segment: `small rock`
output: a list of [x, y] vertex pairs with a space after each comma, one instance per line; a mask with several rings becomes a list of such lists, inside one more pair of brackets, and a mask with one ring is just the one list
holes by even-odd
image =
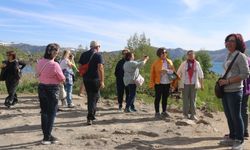
[[177, 121], [175, 124], [178, 126], [186, 126], [195, 124], [195, 122], [191, 120], [187, 120], [183, 121]]
[[182, 134], [178, 132], [174, 133], [179, 136], [183, 135]]
[[207, 120], [199, 119], [201, 120], [197, 121], [197, 124], [201, 124], [201, 123], [206, 125], [210, 125], [210, 122], [206, 121]]
[[84, 145], [86, 146], [90, 146], [93, 145], [89, 142], [88, 142]]
[[107, 130], [106, 129], [102, 129], [101, 132], [107, 132]]
[[120, 131], [116, 130], [116, 131], [112, 133], [114, 134], [135, 134], [135, 132], [131, 130], [118, 130]]
[[166, 133], [170, 133], [174, 131], [170, 129], [169, 129], [164, 132]]
[[214, 118], [213, 114], [209, 112], [204, 112], [204, 115], [210, 118]]
[[75, 130], [71, 129], [66, 129], [67, 132], [73, 132]]
[[138, 134], [144, 135], [150, 137], [159, 137], [159, 134], [153, 132], [139, 131]]

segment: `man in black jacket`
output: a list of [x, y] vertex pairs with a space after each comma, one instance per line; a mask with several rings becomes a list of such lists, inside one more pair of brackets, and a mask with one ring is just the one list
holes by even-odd
[[128, 49], [124, 49], [122, 52], [123, 58], [120, 60], [118, 62], [115, 69], [116, 82], [117, 94], [119, 107], [119, 111], [122, 111], [122, 107], [124, 91], [125, 89], [126, 97], [126, 103], [129, 95], [129, 92], [128, 87], [125, 87], [123, 80], [124, 73], [123, 66], [125, 62], [125, 58], [124, 58], [126, 53], [131, 51]]

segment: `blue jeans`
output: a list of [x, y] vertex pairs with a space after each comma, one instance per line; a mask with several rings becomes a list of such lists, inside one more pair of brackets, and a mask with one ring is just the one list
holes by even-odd
[[66, 98], [67, 100], [67, 104], [69, 104], [67, 105], [72, 104], [72, 93], [73, 85], [68, 83], [67, 82], [64, 86], [65, 90], [67, 94]]
[[225, 115], [226, 116], [229, 129], [229, 136], [231, 139], [235, 139], [239, 140], [244, 141], [244, 137], [243, 134], [244, 130], [244, 126], [241, 114], [242, 92], [243, 93], [242, 91], [237, 91], [239, 92], [225, 92], [224, 97], [223, 95], [222, 102], [223, 106]]
[[126, 102], [126, 109], [130, 108], [134, 109], [135, 108], [134, 103], [136, 95], [136, 84], [130, 84], [128, 85], [129, 93], [129, 97]]
[[51, 85], [39, 84], [38, 89], [38, 94], [40, 103], [41, 113], [41, 125], [44, 137], [45, 138], [47, 138], [51, 136], [51, 134], [58, 106], [59, 94], [59, 86], [57, 85]]

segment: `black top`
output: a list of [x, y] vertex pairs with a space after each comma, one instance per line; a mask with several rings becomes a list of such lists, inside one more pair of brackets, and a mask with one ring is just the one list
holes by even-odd
[[12, 62], [6, 61], [2, 62], [6, 64], [5, 71], [6, 80], [19, 80], [20, 78], [18, 74], [20, 70], [21, 71], [26, 65], [23, 61], [20, 61], [16, 60]]
[[81, 56], [79, 62], [81, 65], [86, 64], [87, 64], [89, 60], [92, 55], [93, 54], [94, 54], [90, 62], [89, 61], [89, 66], [88, 70], [85, 75], [84, 73], [83, 79], [84, 78], [85, 79], [99, 79], [98, 70], [98, 64], [104, 64], [104, 62], [102, 57], [99, 52], [94, 53], [95, 50], [93, 49], [91, 49], [81, 54]]
[[124, 58], [120, 60], [119, 60], [116, 66], [115, 71], [115, 75], [117, 79], [119, 79], [123, 80], [124, 74], [123, 66], [126, 61]]

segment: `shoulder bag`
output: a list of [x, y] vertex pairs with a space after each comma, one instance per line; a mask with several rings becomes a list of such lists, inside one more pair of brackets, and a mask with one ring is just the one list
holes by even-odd
[[79, 73], [81, 77], [85, 75], [88, 70], [90, 61], [91, 61], [95, 53], [93, 53], [90, 58], [88, 62], [85, 64], [80, 65], [79, 69], [78, 67]]
[[216, 82], [214, 90], [215, 94], [217, 98], [222, 98], [224, 93], [224, 86], [220, 86], [219, 84], [219, 80], [222, 79], [226, 79], [226, 77], [232, 66], [240, 52], [238, 52], [238, 53], [234, 58], [228, 67], [224, 75], [222, 76], [224, 77], [219, 78]]

